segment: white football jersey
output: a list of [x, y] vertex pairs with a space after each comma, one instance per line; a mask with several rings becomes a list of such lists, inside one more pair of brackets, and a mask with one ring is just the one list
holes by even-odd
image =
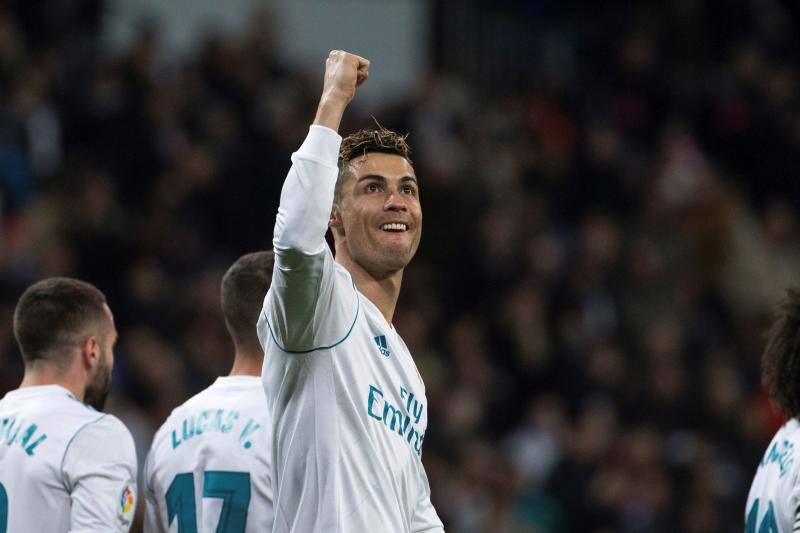
[[144, 494], [146, 502], [145, 532], [212, 532], [235, 533], [272, 531], [272, 491], [270, 479], [269, 427], [264, 392], [259, 378], [252, 376], [229, 376], [219, 378], [210, 386], [175, 409], [156, 434], [146, 460], [144, 478]]
[[134, 443], [131, 434], [121, 421], [112, 415], [101, 413], [77, 400], [67, 389], [57, 385], [19, 388], [8, 393], [0, 402], [0, 533], [33, 532], [125, 532], [129, 530], [135, 509], [137, 493], [136, 487], [137, 465]]
[[791, 419], [781, 427], [773, 438], [760, 462], [749, 493], [745, 512], [746, 532], [755, 532], [766, 531], [783, 533], [791, 532], [800, 506], [800, 462], [798, 456], [800, 445], [800, 425], [796, 419]]
[[[258, 325], [258, 333], [266, 353], [262, 376], [273, 424], [272, 451], [275, 509], [274, 533], [347, 532], [442, 532], [443, 526], [430, 501], [430, 491], [421, 456], [428, 418], [425, 388], [412, 357], [400, 336], [370, 300], [357, 290], [347, 269], [336, 263], [324, 239], [336, 175], [336, 159], [341, 138], [330, 129], [312, 126], [308, 138], [292, 159], [293, 165], [283, 189], [274, 242], [275, 262], [273, 278]], [[315, 252], [291, 244], [299, 241]]]

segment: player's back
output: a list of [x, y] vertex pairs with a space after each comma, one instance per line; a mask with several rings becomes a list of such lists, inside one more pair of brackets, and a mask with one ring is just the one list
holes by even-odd
[[[19, 389], [8, 393], [0, 402], [0, 532], [25, 532], [44, 531], [56, 533], [84, 527], [127, 531], [132, 517], [136, 490], [135, 484], [136, 466], [133, 441], [126, 427], [115, 417], [101, 413], [77, 400], [68, 390], [57, 385], [47, 385]], [[107, 451], [94, 463], [93, 446], [102, 438]], [[81, 490], [74, 490], [81, 482], [85, 485]], [[98, 471], [108, 469], [108, 477]], [[107, 529], [110, 523], [115, 529]], [[84, 490], [91, 485], [92, 491]], [[93, 476], [92, 482], [85, 481]]]
[[218, 377], [215, 383], [174, 410], [156, 434], [145, 467], [145, 495], [147, 499], [146, 531], [168, 531], [172, 522], [177, 522], [177, 531], [226, 532], [242, 532], [271, 531], [273, 514], [269, 462], [270, 455], [266, 401], [260, 378], [249, 376]]
[[795, 419], [791, 419], [775, 434], [759, 464], [748, 496], [745, 516], [747, 532], [768, 531], [791, 532], [800, 506], [800, 463], [797, 456], [800, 445], [800, 423]]

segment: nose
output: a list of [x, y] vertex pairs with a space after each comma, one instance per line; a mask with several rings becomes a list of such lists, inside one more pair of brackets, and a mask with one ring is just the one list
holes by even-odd
[[386, 199], [384, 206], [384, 210], [388, 211], [399, 212], [405, 212], [408, 210], [404, 200], [401, 195], [395, 192], [390, 192]]

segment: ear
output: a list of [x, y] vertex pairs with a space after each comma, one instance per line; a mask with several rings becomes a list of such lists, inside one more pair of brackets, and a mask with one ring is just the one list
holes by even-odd
[[96, 337], [94, 336], [90, 336], [85, 340], [81, 346], [81, 360], [82, 364], [87, 371], [93, 369], [100, 359], [101, 353], [100, 346]]
[[344, 229], [341, 217], [341, 214], [337, 205], [333, 204], [331, 212], [329, 222], [329, 226], [334, 234], [337, 234], [341, 236], [344, 235]]

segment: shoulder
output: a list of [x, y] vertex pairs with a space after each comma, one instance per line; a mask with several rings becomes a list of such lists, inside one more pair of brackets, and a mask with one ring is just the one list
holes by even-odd
[[95, 412], [95, 417], [78, 428], [67, 448], [77, 448], [102, 450], [117, 446], [119, 451], [134, 451], [133, 437], [125, 424], [114, 415]]
[[215, 398], [219, 396], [220, 392], [212, 383], [212, 385], [200, 391], [173, 409], [165, 422], [166, 423], [172, 422], [183, 419], [185, 416], [206, 408], [214, 403]]
[[260, 384], [258, 388], [254, 387], [243, 390], [240, 398], [241, 400], [241, 406], [249, 412], [247, 413], [255, 418], [262, 417], [262, 418], [266, 417], [268, 413], [267, 404], [267, 397], [263, 386]]
[[133, 476], [137, 470], [137, 458], [133, 438], [129, 430], [121, 420], [112, 414], [96, 413], [97, 417], [85, 423], [77, 429], [67, 445], [61, 463], [61, 471], [65, 478], [73, 480], [80, 476], [94, 473], [96, 474], [111, 475], [113, 471], [121, 468], [128, 473], [128, 477]]
[[167, 436], [170, 431], [174, 428], [175, 424], [180, 422], [192, 413], [203, 408], [208, 398], [210, 392], [208, 388], [196, 394], [181, 404], [175, 407], [161, 425], [156, 432], [153, 439], [153, 447]]
[[332, 275], [335, 279], [335, 282], [354, 294], [357, 294], [357, 290], [351, 273], [343, 266], [334, 260], [332, 255], [330, 255], [329, 260]]

